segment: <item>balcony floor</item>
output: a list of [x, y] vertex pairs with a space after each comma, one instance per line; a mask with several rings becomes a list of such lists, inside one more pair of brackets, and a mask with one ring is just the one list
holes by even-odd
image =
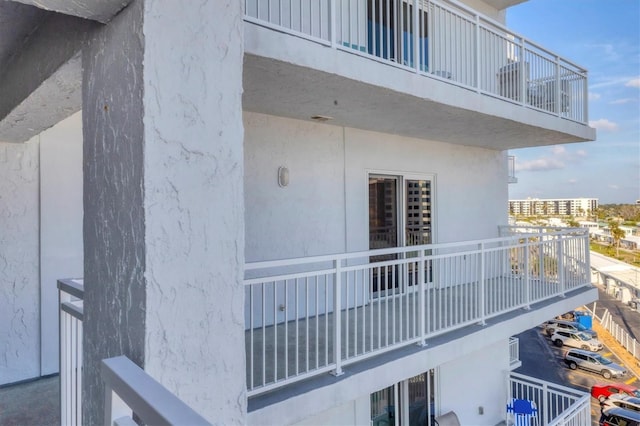
[[59, 389], [59, 376], [54, 376], [0, 388], [0, 424], [4, 426], [51, 426], [60, 424]]
[[[335, 385], [341, 381], [383, 366], [390, 361], [412, 356], [424, 350], [433, 350], [441, 346], [478, 332], [488, 332], [495, 326], [514, 319], [523, 315], [523, 309], [517, 309], [499, 315], [488, 320], [486, 326], [472, 324], [429, 338], [426, 346], [419, 346], [415, 344], [406, 345], [370, 358], [360, 360], [346, 367], [344, 375], [336, 377], [330, 374], [319, 374], [307, 379], [292, 383], [272, 391], [259, 394], [249, 398], [248, 405], [248, 412], [261, 416], [262, 409], [276, 405], [294, 396], [308, 393], [323, 387]], [[580, 287], [567, 292], [565, 298], [544, 300], [531, 305], [529, 312], [542, 323], [549, 316], [548, 312], [556, 312], [563, 309], [567, 301], [573, 301], [570, 305], [588, 303], [594, 300], [593, 294], [596, 289], [592, 287]]]

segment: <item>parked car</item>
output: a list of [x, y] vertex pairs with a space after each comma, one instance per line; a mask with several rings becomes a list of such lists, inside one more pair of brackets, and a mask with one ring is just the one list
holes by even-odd
[[551, 340], [556, 346], [560, 347], [564, 345], [591, 351], [599, 351], [603, 349], [603, 345], [600, 341], [593, 339], [587, 334], [580, 332], [556, 330], [551, 336]]
[[557, 330], [574, 331], [578, 331], [583, 332], [590, 335], [592, 338], [597, 339], [598, 335], [595, 331], [586, 327], [582, 324], [578, 322], [573, 321], [561, 320], [554, 319], [554, 320], [547, 321], [545, 328], [546, 333], [550, 336]]
[[633, 386], [629, 385], [625, 383], [596, 383], [591, 388], [591, 396], [596, 399], [602, 403], [606, 399], [613, 395], [627, 395], [640, 398], [640, 390]]
[[601, 404], [603, 410], [610, 407], [618, 407], [640, 412], [640, 398], [633, 396], [624, 395], [620, 394], [615, 394], [604, 400]]
[[564, 358], [565, 364], [572, 369], [581, 368], [602, 375], [605, 379], [609, 379], [613, 377], [623, 377], [627, 375], [627, 370], [623, 367], [597, 353], [579, 349], [571, 349], [565, 354]]
[[617, 407], [610, 407], [603, 410], [599, 422], [599, 426], [640, 426], [640, 412]]

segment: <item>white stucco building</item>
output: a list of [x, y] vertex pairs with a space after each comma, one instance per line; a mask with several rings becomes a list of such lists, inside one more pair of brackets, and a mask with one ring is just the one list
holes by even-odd
[[588, 198], [558, 199], [545, 199], [529, 198], [524, 200], [509, 200], [509, 213], [513, 215], [531, 216], [536, 215], [557, 215], [580, 216], [582, 217], [594, 214], [598, 207], [598, 199]]
[[[462, 424], [493, 425], [505, 420], [507, 399], [514, 396], [510, 337], [598, 297], [590, 282], [587, 233], [539, 231], [524, 243], [507, 225], [508, 149], [595, 140], [587, 115], [587, 71], [542, 49], [504, 27], [505, 8], [522, 0], [415, 1], [367, 0], [161, 2], [149, 0], [26, 0], [0, 2], [0, 69], [0, 328], [0, 385], [58, 372], [58, 311], [56, 279], [83, 278], [82, 415], [85, 424], [103, 423], [105, 390], [100, 361], [124, 354], [208, 421], [223, 424], [424, 424], [453, 411]], [[562, 415], [563, 403], [552, 413], [540, 403], [540, 411], [551, 418]]]

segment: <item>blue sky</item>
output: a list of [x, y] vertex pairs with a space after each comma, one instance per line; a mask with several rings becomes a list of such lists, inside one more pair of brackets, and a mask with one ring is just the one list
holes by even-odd
[[597, 138], [595, 142], [567, 144], [509, 151], [516, 157], [516, 175], [518, 183], [509, 185], [509, 199], [538, 198], [598, 198], [600, 204], [619, 203], [633, 203], [640, 198], [640, 0], [531, 0], [507, 9], [507, 27], [589, 71], [589, 120], [592, 127], [596, 128]]

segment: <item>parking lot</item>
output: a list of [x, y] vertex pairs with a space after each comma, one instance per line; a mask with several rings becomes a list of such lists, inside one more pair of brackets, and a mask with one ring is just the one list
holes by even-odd
[[[629, 372], [623, 379], [606, 379], [600, 375], [582, 369], [572, 370], [564, 363], [564, 355], [571, 348], [566, 346], [558, 347], [552, 342], [550, 337], [546, 332], [544, 324], [519, 335], [520, 343], [520, 356], [523, 366], [515, 371], [569, 387], [576, 388], [589, 393], [592, 385], [599, 383], [606, 383], [623, 382], [631, 385], [640, 388], [640, 380], [629, 367], [627, 363], [623, 363], [617, 355], [606, 344], [602, 329], [599, 338], [605, 345], [604, 349], [598, 353], [627, 368]], [[598, 420], [600, 416], [600, 404], [592, 397], [591, 402], [591, 409], [593, 425], [598, 425]], [[637, 311], [630, 314], [640, 316]], [[612, 304], [616, 301], [607, 300]]]
[[[563, 371], [566, 382], [572, 387], [579, 388], [589, 393], [592, 385], [599, 383], [611, 383], [619, 381], [629, 384], [633, 386], [640, 387], [639, 379], [630, 371], [628, 375], [622, 379], [607, 379], [595, 373], [580, 369], [572, 370], [566, 366], [564, 359], [564, 355], [570, 348], [566, 346], [560, 347], [556, 347], [551, 340], [541, 326], [537, 335], [550, 352], [551, 354], [550, 358], [556, 362]], [[600, 413], [600, 405], [596, 400], [592, 398], [592, 418], [597, 426]], [[621, 364], [620, 359], [611, 351], [606, 347], [599, 353], [617, 363]]]

